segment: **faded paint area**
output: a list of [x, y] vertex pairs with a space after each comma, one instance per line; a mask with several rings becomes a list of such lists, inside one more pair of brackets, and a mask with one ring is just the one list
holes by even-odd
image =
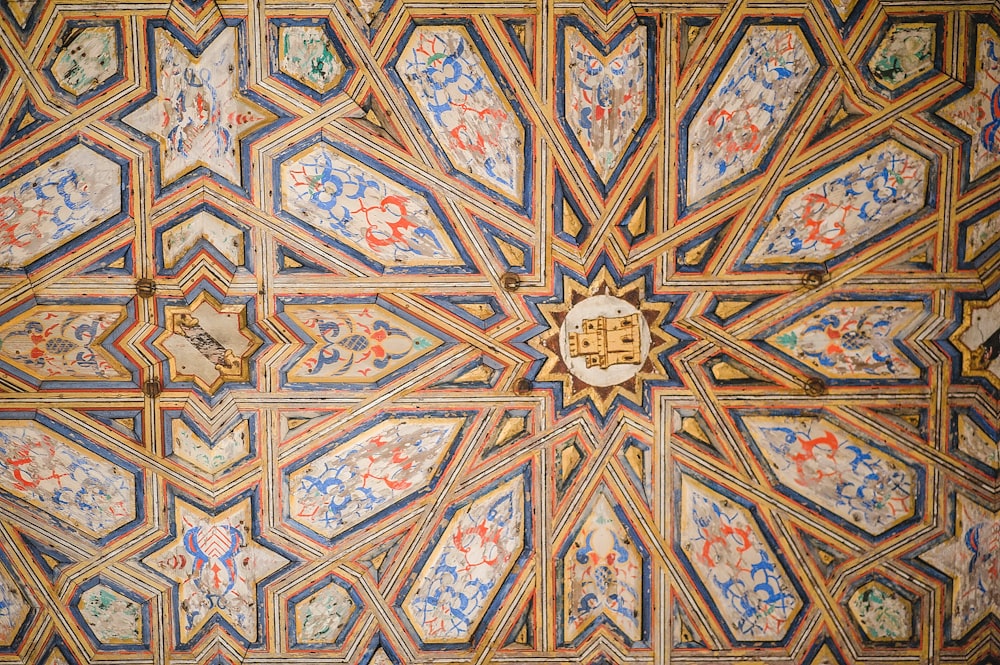
[[968, 178], [973, 181], [996, 169], [1000, 162], [1000, 35], [989, 24], [977, 24], [976, 29], [976, 55], [974, 63], [970, 63], [970, 67], [974, 67], [973, 89], [956, 100], [937, 111], [939, 115], [967, 134], [971, 138], [968, 155]]
[[858, 156], [845, 162], [807, 186], [784, 197], [747, 260], [750, 265], [771, 265], [801, 262], [821, 262], [836, 258], [923, 209], [927, 197], [929, 162], [924, 157], [894, 140], [888, 140]]
[[[453, 515], [430, 548], [419, 557], [423, 563], [402, 603], [402, 608], [420, 640], [426, 644], [434, 644], [465, 641], [470, 638], [498, 593], [502, 583], [512, 571], [525, 544], [526, 522], [524, 494], [526, 490], [523, 475], [488, 489], [469, 502], [455, 506]], [[453, 612], [451, 608], [461, 608], [461, 613]]]
[[396, 266], [429, 268], [465, 265], [436, 211], [425, 196], [321, 143], [296, 154], [280, 166], [282, 196], [281, 209], [310, 227], [328, 233], [354, 251], [391, 269]]
[[0, 474], [5, 494], [27, 503], [55, 519], [92, 537], [101, 538], [136, 518], [136, 485], [134, 476], [118, 469], [116, 465], [46, 426], [30, 420], [2, 420], [0, 426]]
[[403, 47], [395, 69], [440, 148], [456, 170], [469, 176], [491, 190], [519, 202], [524, 195], [522, 175], [524, 167], [525, 131], [505, 94], [501, 91], [465, 28], [420, 26], [416, 28]]
[[792, 120], [792, 113], [819, 71], [819, 63], [798, 27], [750, 26], [693, 117], [687, 132], [686, 199], [689, 205], [697, 203], [755, 171], [777, 145], [777, 140]]
[[76, 145], [0, 188], [0, 269], [22, 268], [99, 225], [122, 211], [122, 175], [121, 166], [85, 145]]
[[924, 316], [924, 304], [913, 302], [856, 302], [844, 301], [830, 303], [786, 327], [767, 339], [772, 346], [823, 375], [832, 378], [870, 379], [877, 378], [897, 380], [920, 377], [920, 368], [900, 350], [896, 342]]
[[458, 434], [463, 418], [402, 418], [382, 422], [338, 445], [325, 444], [319, 456], [312, 456], [305, 462], [295, 463], [283, 474], [287, 489], [285, 510], [288, 519], [325, 539], [330, 539], [363, 523], [383, 511], [415, 494], [426, 491], [433, 476], [440, 471], [446, 454]]
[[141, 107], [124, 117], [124, 122], [152, 139], [158, 147], [160, 181], [164, 186], [171, 183], [202, 166], [238, 186], [243, 185], [241, 148], [240, 141], [248, 134], [272, 121], [275, 116], [243, 96], [240, 76], [242, 48], [236, 28], [223, 29], [197, 58], [167, 30], [158, 27], [155, 31], [155, 75], [156, 95]]
[[61, 88], [72, 95], [79, 96], [96, 89], [103, 83], [119, 72], [119, 53], [121, 46], [118, 42], [118, 31], [112, 26], [84, 27], [59, 53], [51, 66], [51, 73]]
[[345, 67], [324, 29], [318, 26], [283, 26], [278, 29], [279, 51], [279, 64], [281, 71], [319, 93], [327, 92], [339, 84], [345, 72]]
[[571, 131], [581, 143], [587, 156], [603, 182], [609, 182], [609, 177], [619, 164], [623, 154], [630, 144], [639, 126], [646, 119], [647, 55], [647, 38], [645, 26], [637, 26], [624, 41], [606, 55], [596, 48], [580, 30], [570, 26], [566, 31], [566, 119]]
[[879, 83], [891, 90], [897, 90], [910, 81], [933, 69], [934, 65], [936, 34], [935, 24], [903, 23], [893, 25], [881, 41], [868, 63], [869, 70]]

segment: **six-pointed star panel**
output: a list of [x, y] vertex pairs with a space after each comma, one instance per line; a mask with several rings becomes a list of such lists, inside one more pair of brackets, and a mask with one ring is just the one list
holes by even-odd
[[1000, 4], [987, 1], [555, 0], [421, 3], [408, 0], [83, 2], [0, 0], [0, 662], [25, 664], [448, 663], [689, 664], [711, 661], [814, 665], [1000, 663]]

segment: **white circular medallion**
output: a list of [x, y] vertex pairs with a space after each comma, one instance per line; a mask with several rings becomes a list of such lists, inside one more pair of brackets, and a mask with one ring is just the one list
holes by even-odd
[[590, 385], [602, 387], [619, 384], [635, 376], [641, 368], [649, 352], [651, 337], [647, 322], [637, 308], [622, 299], [606, 295], [597, 295], [583, 300], [570, 310], [560, 328], [559, 341], [561, 355], [571, 374]]

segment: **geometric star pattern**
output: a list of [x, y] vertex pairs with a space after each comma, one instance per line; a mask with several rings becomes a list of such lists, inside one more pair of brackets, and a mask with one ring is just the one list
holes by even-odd
[[484, 1], [351, 0], [342, 2], [203, 0], [94, 2], [0, 2], [0, 661], [24, 664], [450, 663], [696, 665], [707, 661], [844, 665], [1000, 662], [1000, 111], [1000, 7], [994, 2], [890, 0]]

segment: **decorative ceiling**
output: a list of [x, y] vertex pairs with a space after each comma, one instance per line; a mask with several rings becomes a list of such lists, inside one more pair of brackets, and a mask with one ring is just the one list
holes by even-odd
[[993, 2], [822, 0], [770, 2], [580, 0], [419, 2], [415, 0], [94, 2], [0, 1], [0, 663], [62, 664], [411, 663], [701, 663], [709, 661], [818, 665], [1000, 662], [1000, 4]]

